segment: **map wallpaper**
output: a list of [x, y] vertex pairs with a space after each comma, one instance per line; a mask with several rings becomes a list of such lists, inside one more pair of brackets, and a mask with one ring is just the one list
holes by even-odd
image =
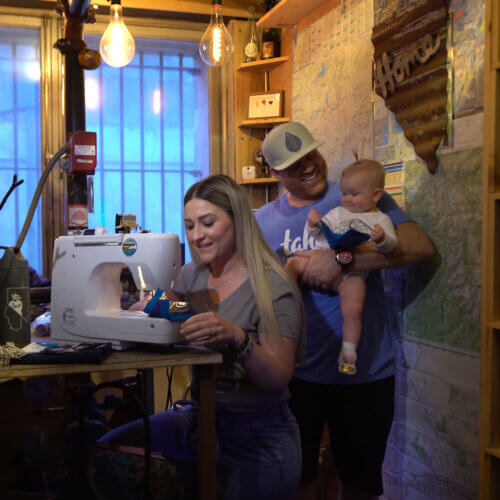
[[298, 34], [294, 52], [292, 94], [293, 118], [306, 124], [318, 140], [326, 141], [321, 149], [330, 167], [329, 177], [337, 181], [343, 168], [354, 160], [355, 156], [374, 158], [387, 165], [402, 162], [403, 197], [397, 200], [431, 238], [438, 254], [435, 261], [405, 272], [402, 279], [388, 279], [397, 289], [391, 291], [393, 295], [402, 294], [401, 326], [402, 334], [473, 351], [479, 351], [481, 202], [482, 116], [484, 47], [484, 0], [450, 0], [449, 5], [449, 116], [451, 125], [448, 139], [438, 150], [440, 164], [434, 177], [429, 174], [423, 162], [418, 159], [392, 114], [372, 88], [372, 53], [371, 34], [373, 25], [389, 19], [397, 12], [417, 4], [420, 0], [345, 0], [343, 10], [342, 4]]

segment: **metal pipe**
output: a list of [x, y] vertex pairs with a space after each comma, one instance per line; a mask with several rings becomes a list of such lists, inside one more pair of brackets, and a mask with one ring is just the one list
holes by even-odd
[[65, 48], [64, 52], [65, 60], [65, 107], [67, 140], [70, 133], [80, 130], [85, 130], [85, 109], [84, 80], [83, 69], [78, 60], [78, 55], [83, 47], [83, 26], [87, 20], [87, 12], [90, 4], [90, 0], [73, 0], [69, 5], [66, 12], [65, 35]]
[[65, 53], [65, 105], [66, 139], [68, 140], [70, 134], [79, 130], [85, 130], [86, 123], [85, 120], [85, 105], [84, 82], [84, 77], [83, 70], [80, 65], [78, 59], [78, 53], [72, 52]]
[[73, 17], [81, 17], [79, 18], [85, 17], [86, 12], [90, 4], [90, 0], [72, 0], [69, 6], [68, 11], [69, 15]]
[[[66, 141], [70, 135], [79, 130], [85, 130], [86, 126], [85, 119], [85, 98], [83, 69], [79, 62], [78, 55], [85, 47], [83, 39], [83, 26], [89, 19], [89, 10], [90, 0], [73, 0], [70, 4], [69, 0], [63, 0], [62, 4], [65, 16], [65, 23], [64, 38], [58, 41], [56, 47], [64, 54], [65, 68], [65, 113]], [[87, 179], [85, 175], [69, 175], [67, 181], [67, 206], [80, 204], [84, 201], [87, 205]], [[74, 229], [73, 225], [66, 215], [65, 220], [67, 229]], [[78, 228], [85, 229], [77, 225]]]

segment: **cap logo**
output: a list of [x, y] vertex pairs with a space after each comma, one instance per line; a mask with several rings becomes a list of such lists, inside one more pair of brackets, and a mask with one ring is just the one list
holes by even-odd
[[296, 152], [300, 150], [302, 145], [300, 138], [290, 133], [285, 133], [285, 144], [287, 149], [291, 152]]

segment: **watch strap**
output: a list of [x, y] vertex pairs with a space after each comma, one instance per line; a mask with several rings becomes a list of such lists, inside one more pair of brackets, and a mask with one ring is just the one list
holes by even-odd
[[253, 349], [253, 341], [250, 335], [246, 330], [245, 332], [245, 338], [244, 340], [240, 346], [236, 348], [236, 359], [241, 362], [247, 358]]
[[336, 257], [336, 262], [344, 268], [346, 268], [352, 264], [353, 260], [353, 255], [351, 252], [347, 251], [337, 251], [336, 254], [335, 259]]

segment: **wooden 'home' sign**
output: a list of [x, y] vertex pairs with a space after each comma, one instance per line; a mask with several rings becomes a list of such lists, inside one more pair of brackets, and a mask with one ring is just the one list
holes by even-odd
[[379, 24], [373, 28], [372, 39], [374, 47], [375, 70], [374, 75], [376, 92], [384, 99], [387, 106], [395, 115], [397, 122], [402, 126], [406, 138], [413, 144], [416, 154], [424, 160], [430, 173], [436, 173], [438, 162], [435, 149], [446, 136], [447, 126], [447, 82], [448, 74], [446, 66], [447, 56], [446, 40], [447, 34], [447, 8], [444, 0], [421, 0], [416, 6], [403, 12], [393, 19]]

